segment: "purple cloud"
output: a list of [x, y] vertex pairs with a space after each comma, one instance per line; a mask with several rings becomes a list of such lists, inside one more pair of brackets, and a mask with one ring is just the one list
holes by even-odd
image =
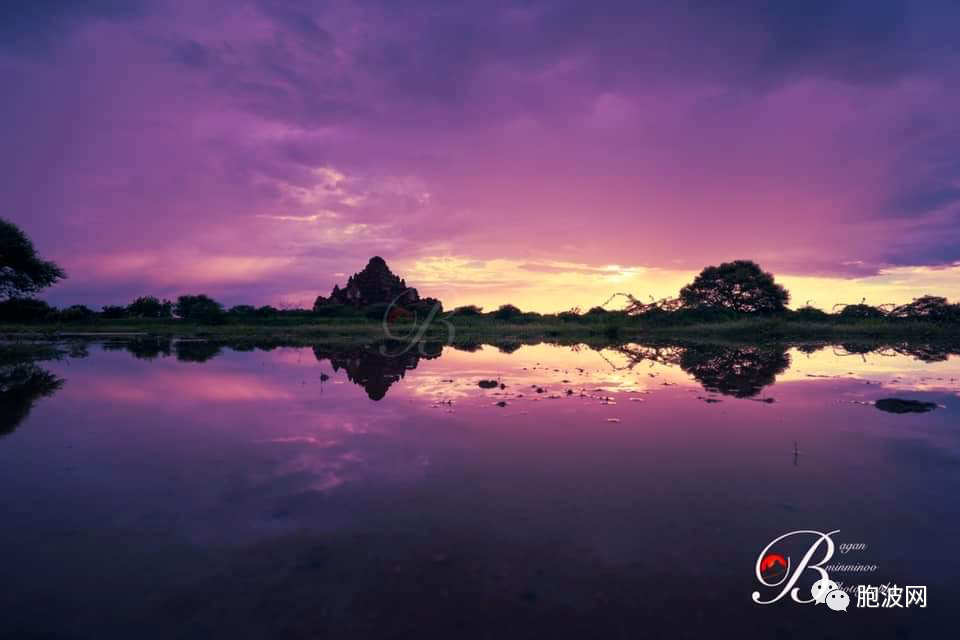
[[25, 227], [45, 253], [65, 264], [72, 277], [50, 293], [51, 300], [99, 304], [125, 301], [137, 294], [206, 291], [232, 302], [307, 301], [377, 253], [404, 268], [430, 258], [513, 261], [536, 278], [538, 264], [581, 265], [582, 273], [611, 263], [686, 270], [729, 258], [752, 257], [778, 273], [843, 277], [875, 272], [885, 266], [941, 265], [960, 260], [957, 105], [957, 10], [948, 3], [778, 2], [689, 3], [583, 2], [379, 2], [119, 3], [103, 0], [2, 10], [0, 75], [7, 97], [0, 106], [0, 188], [5, 200], [0, 213]]

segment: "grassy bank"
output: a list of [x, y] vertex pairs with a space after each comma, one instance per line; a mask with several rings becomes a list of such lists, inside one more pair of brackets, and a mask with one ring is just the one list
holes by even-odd
[[[598, 339], [613, 341], [648, 340], [702, 340], [771, 341], [870, 339], [960, 339], [960, 326], [911, 321], [877, 320], [861, 320], [854, 322], [811, 322], [774, 318], [746, 318], [728, 321], [678, 325], [650, 324], [622, 317], [601, 322], [538, 321], [521, 323], [497, 321], [486, 318], [454, 318], [449, 321], [454, 333], [453, 340], [499, 341], [514, 337], [522, 341], [535, 338], [591, 341]], [[282, 319], [231, 321], [214, 325], [197, 324], [179, 320], [124, 319], [118, 320], [96, 319], [77, 323], [0, 324], [0, 334], [7, 340], [46, 340], [67, 337], [96, 337], [129, 334], [182, 338], [203, 338], [229, 341], [242, 339], [297, 342], [324, 341], [370, 341], [388, 338], [381, 322], [364, 319]], [[436, 321], [426, 328], [409, 324], [390, 325], [390, 331], [397, 339], [421, 334], [424, 339], [448, 341], [451, 327]]]

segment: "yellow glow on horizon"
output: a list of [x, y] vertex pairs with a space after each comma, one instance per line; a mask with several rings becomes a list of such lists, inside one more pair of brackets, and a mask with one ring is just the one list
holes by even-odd
[[[438, 297], [449, 310], [459, 305], [476, 304], [489, 311], [505, 303], [513, 304], [524, 310], [551, 313], [578, 307], [585, 310], [603, 303], [615, 293], [629, 293], [644, 301], [676, 296], [681, 287], [693, 280], [698, 271], [666, 269], [639, 265], [608, 265], [600, 266], [554, 261], [529, 262], [501, 259], [479, 261], [463, 257], [444, 256], [419, 259], [411, 264], [398, 263], [398, 271], [425, 296]], [[877, 275], [850, 278], [815, 276], [776, 275], [776, 279], [791, 292], [791, 308], [798, 308], [807, 303], [828, 311], [835, 305], [857, 303], [864, 299], [870, 304], [905, 303], [925, 294], [939, 295], [960, 301], [960, 264], [943, 268], [921, 267], [894, 267], [883, 270]], [[623, 299], [606, 306], [612, 309], [623, 307]]]

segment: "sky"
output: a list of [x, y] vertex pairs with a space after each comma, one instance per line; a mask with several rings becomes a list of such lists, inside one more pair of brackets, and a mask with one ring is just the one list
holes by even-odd
[[792, 291], [792, 305], [903, 302], [929, 292], [960, 299], [960, 9], [953, 1], [836, 0], [624, 1], [290, 0], [47, 0], [0, 3], [0, 215], [22, 226], [43, 254], [64, 266], [70, 277], [43, 296], [55, 304], [119, 305], [145, 294], [164, 296], [203, 292], [229, 303], [307, 306], [378, 254], [413, 287], [450, 305], [474, 303], [490, 308], [508, 302], [538, 312], [591, 307], [622, 291], [643, 299], [673, 295], [705, 265], [753, 258]]

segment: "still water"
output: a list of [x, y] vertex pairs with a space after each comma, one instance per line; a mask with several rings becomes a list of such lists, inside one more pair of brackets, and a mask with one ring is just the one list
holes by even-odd
[[[415, 348], [398, 354], [402, 346], [231, 347], [206, 342], [47, 344], [36, 353], [20, 347], [2, 357], [0, 395], [0, 638], [611, 638], [668, 637], [955, 638], [960, 510], [960, 358], [936, 347], [577, 346], [531, 345]], [[767, 606], [752, 602], [754, 590], [769, 600], [781, 590], [760, 584], [754, 570], [759, 554], [774, 538], [794, 530], [836, 531], [834, 564], [867, 566], [869, 571], [832, 571], [830, 577], [843, 585], [926, 585], [927, 607], [864, 609], [853, 600], [846, 613], [784, 599]], [[806, 599], [815, 573], [808, 569], [797, 584]], [[926, 404], [876, 403], [893, 397]]]

